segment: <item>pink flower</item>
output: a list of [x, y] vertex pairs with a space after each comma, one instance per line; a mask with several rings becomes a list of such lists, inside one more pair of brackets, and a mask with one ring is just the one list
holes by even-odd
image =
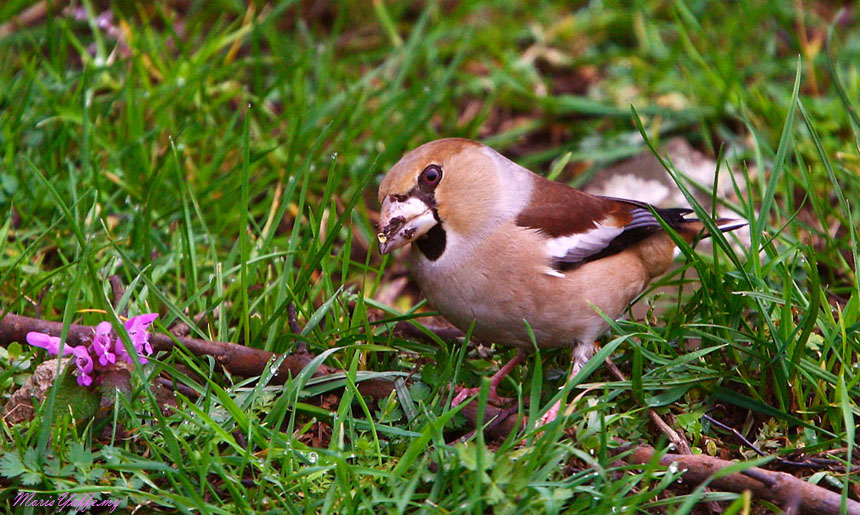
[[[89, 386], [93, 383], [94, 357], [96, 357], [101, 368], [116, 364], [119, 359], [124, 359], [133, 365], [133, 361], [126, 351], [119, 336], [114, 339], [111, 323], [105, 321], [98, 324], [95, 329], [92, 342], [88, 345], [73, 346], [69, 345], [63, 345], [63, 355], [73, 355], [79, 372], [77, 379], [78, 384], [82, 386]], [[152, 321], [159, 316], [155, 313], [138, 315], [124, 322], [124, 326], [138, 355], [141, 364], [145, 364], [149, 361], [145, 356], [151, 355], [153, 350], [149, 342], [150, 335], [147, 330]], [[59, 355], [61, 339], [44, 333], [34, 332], [28, 332], [25, 339], [30, 345], [42, 348], [52, 355]]]
[[101, 366], [105, 366], [109, 363], [116, 363], [116, 355], [111, 351], [112, 343], [111, 332], [112, 328], [109, 322], [105, 321], [98, 324], [95, 329], [95, 334], [91, 348], [95, 353]]
[[[82, 345], [78, 346], [63, 345], [63, 354], [67, 355], [71, 354], [75, 356], [75, 363], [79, 370], [79, 374], [77, 380], [79, 385], [88, 386], [92, 383], [92, 378], [89, 374], [93, 372], [93, 363], [86, 346]], [[51, 336], [47, 334], [35, 332], [29, 332], [26, 336], [27, 342], [31, 345], [46, 349], [50, 355], [58, 355], [61, 342], [60, 338]]]
[[[33, 346], [39, 347], [47, 350], [50, 355], [59, 355], [59, 347], [61, 342], [60, 338], [51, 336], [47, 334], [36, 332], [29, 332], [26, 336], [27, 343]], [[64, 350], [64, 354], [71, 353], [70, 349], [67, 346]]]
[[[133, 345], [138, 355], [141, 364], [146, 364], [148, 361], [145, 356], [151, 355], [153, 350], [149, 342], [149, 334], [147, 331], [149, 324], [159, 315], [156, 313], [138, 315], [127, 320], [124, 324]], [[116, 355], [133, 364], [133, 361], [126, 351], [119, 336], [115, 342]]]
[[90, 374], [93, 372], [93, 361], [87, 348], [83, 346], [72, 347], [72, 351], [75, 356], [75, 361], [79, 371], [77, 379], [78, 384], [82, 386], [90, 386], [94, 380]]

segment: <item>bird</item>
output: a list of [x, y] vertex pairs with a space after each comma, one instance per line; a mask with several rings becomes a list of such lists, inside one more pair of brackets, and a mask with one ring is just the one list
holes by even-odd
[[[595, 341], [610, 328], [602, 314], [618, 320], [633, 300], [643, 292], [651, 280], [667, 271], [676, 254], [676, 245], [660, 224], [658, 217], [689, 243], [707, 235], [702, 221], [688, 216], [694, 211], [686, 208], [662, 209], [634, 200], [592, 195], [564, 184], [547, 179], [511, 161], [487, 145], [469, 139], [447, 138], [428, 142], [403, 155], [379, 182], [378, 199], [381, 205], [377, 238], [382, 255], [411, 244], [411, 272], [431, 306], [458, 328], [481, 341], [519, 349], [516, 355], [493, 375], [490, 381], [489, 401], [497, 405], [506, 401], [496, 391], [505, 376], [524, 360], [535, 344], [540, 348], [570, 348], [572, 363], [570, 377], [575, 376], [595, 353]], [[744, 220], [716, 219], [716, 227], [725, 232], [747, 225]], [[457, 406], [479, 389], [460, 388], [451, 405]], [[545, 413], [538, 424], [545, 424], [556, 418], [560, 407], [558, 402]]]

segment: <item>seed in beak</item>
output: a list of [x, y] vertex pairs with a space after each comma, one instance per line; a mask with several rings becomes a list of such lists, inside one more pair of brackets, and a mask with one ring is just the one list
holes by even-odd
[[377, 238], [379, 242], [379, 243], [384, 244], [386, 243], [388, 238], [387, 237], [384, 233], [381, 232], [377, 234]]

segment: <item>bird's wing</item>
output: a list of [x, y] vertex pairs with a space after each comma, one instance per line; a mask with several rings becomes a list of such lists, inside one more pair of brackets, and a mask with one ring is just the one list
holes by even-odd
[[[648, 204], [631, 200], [594, 196], [552, 181], [539, 180], [532, 195], [532, 201], [516, 218], [517, 225], [538, 230], [546, 236], [545, 248], [553, 270], [560, 271], [570, 270], [584, 263], [617, 253], [660, 230], [661, 226]], [[688, 209], [655, 209], [656, 213], [670, 225], [680, 227], [688, 221], [682, 217], [692, 211]]]

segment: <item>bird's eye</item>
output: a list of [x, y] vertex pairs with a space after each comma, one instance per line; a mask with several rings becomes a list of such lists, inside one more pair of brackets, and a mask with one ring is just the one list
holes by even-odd
[[437, 165], [428, 165], [423, 171], [420, 177], [422, 183], [428, 185], [433, 186], [437, 185], [440, 181], [442, 177], [442, 169]]

